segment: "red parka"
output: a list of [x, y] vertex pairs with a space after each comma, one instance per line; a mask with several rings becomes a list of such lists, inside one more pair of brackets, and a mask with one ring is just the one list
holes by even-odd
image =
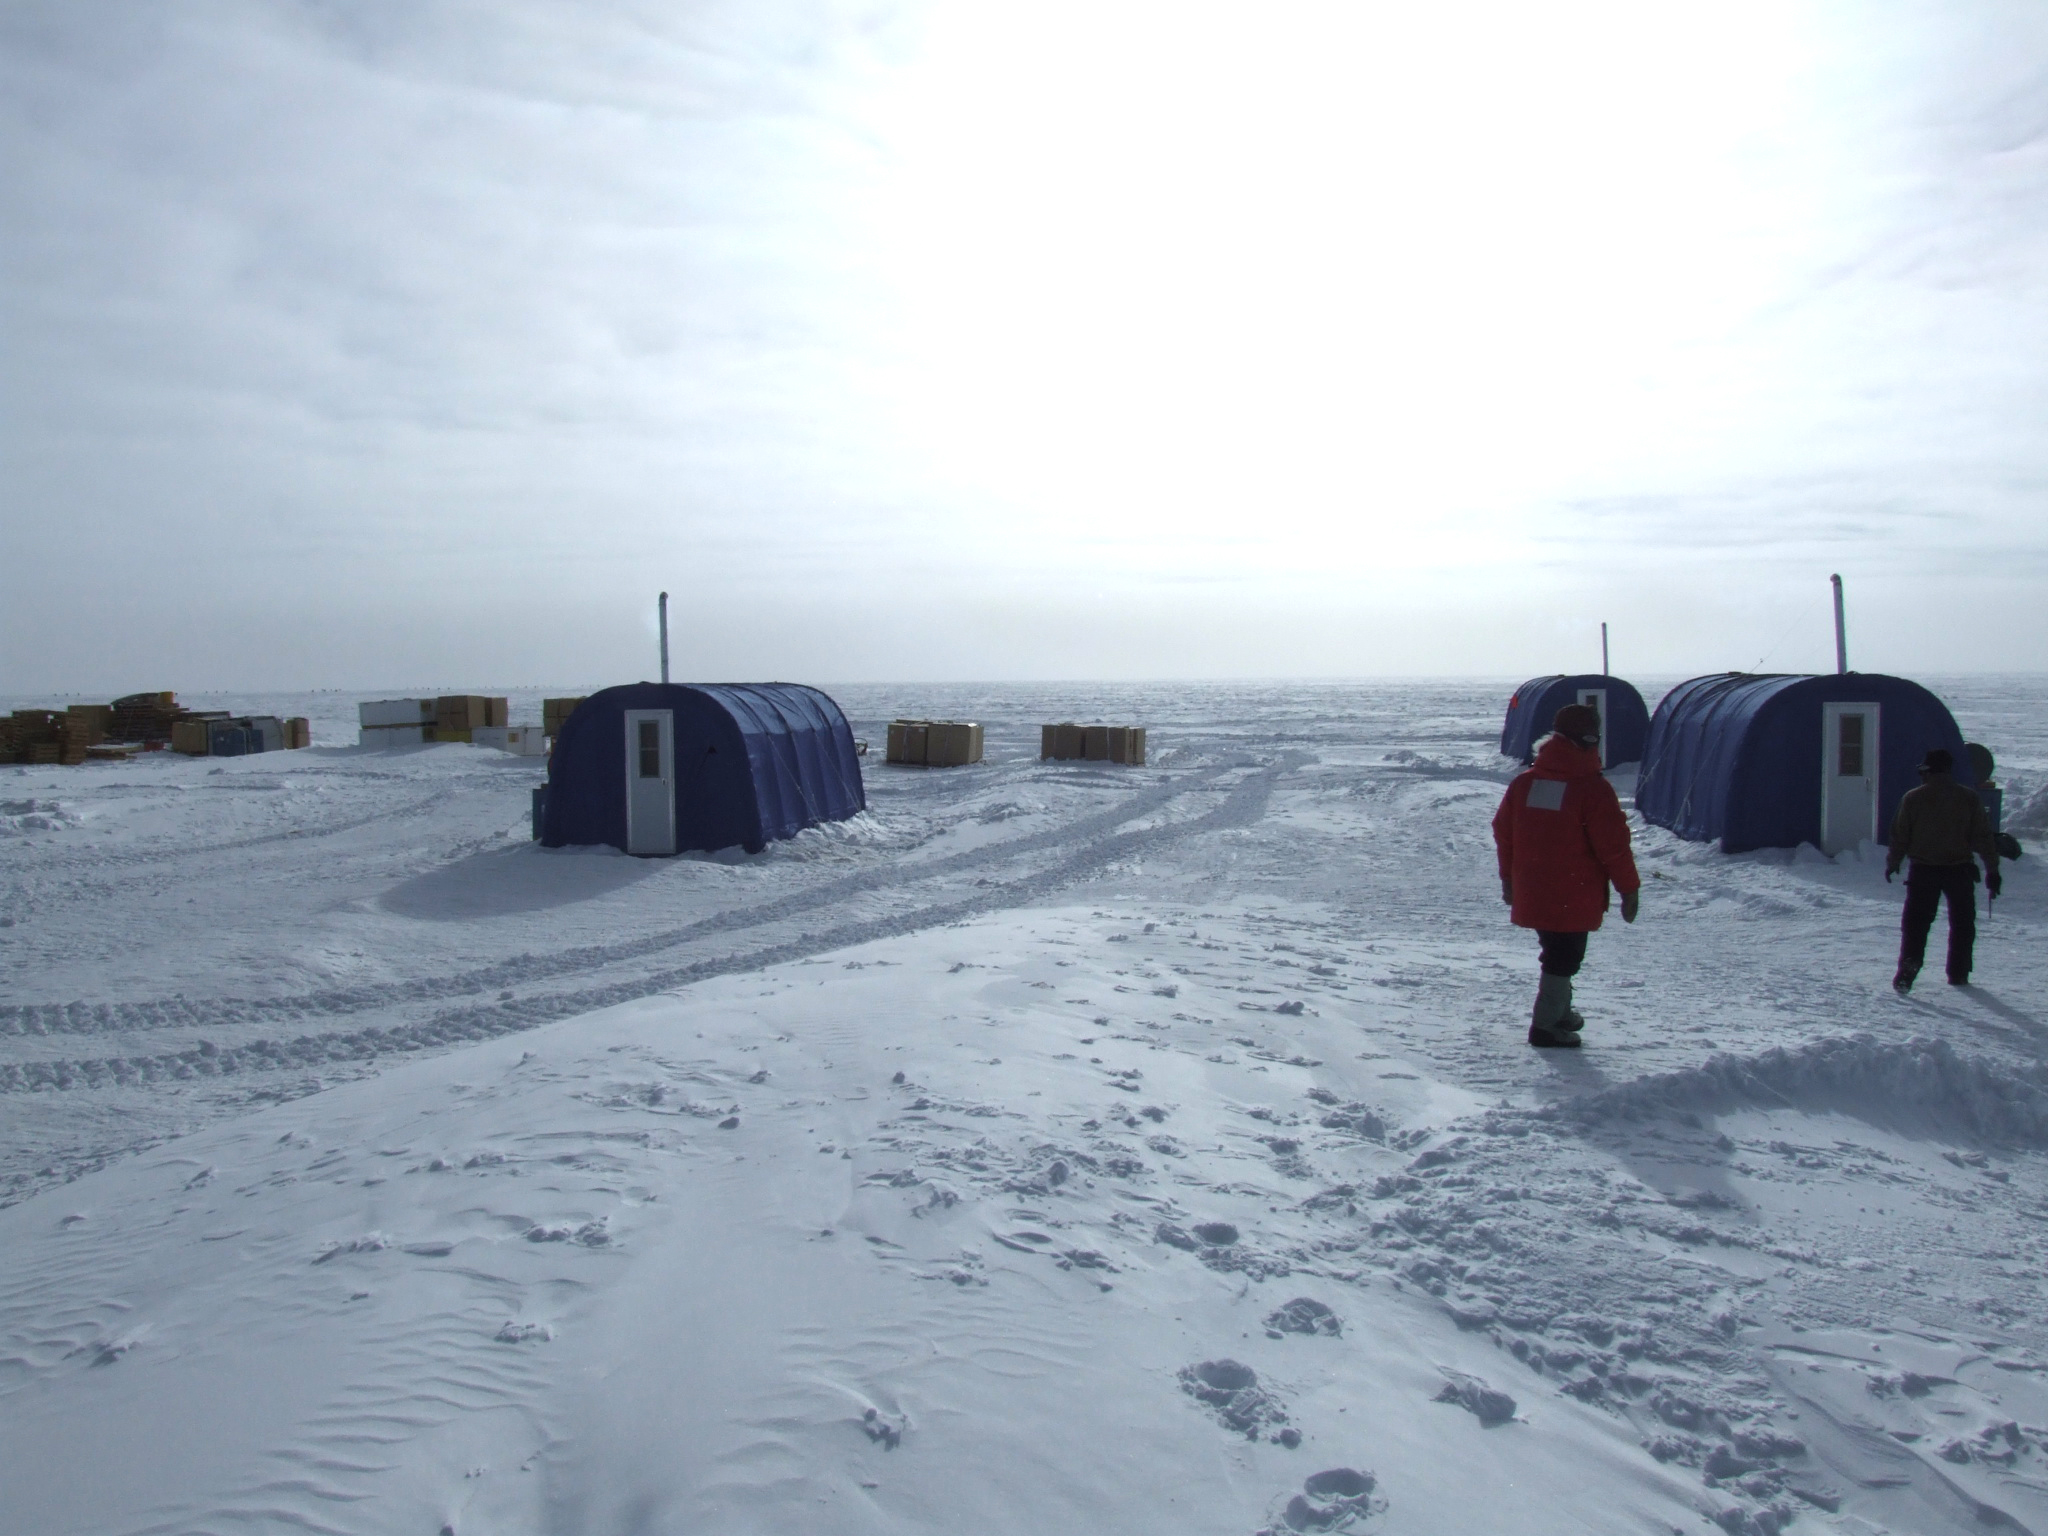
[[1533, 767], [1512, 780], [1492, 822], [1500, 875], [1512, 885], [1512, 922], [1522, 927], [1555, 932], [1586, 932], [1600, 928], [1607, 908], [1610, 884], [1623, 895], [1638, 889], [1641, 882], [1632, 858], [1630, 832], [1613, 787], [1602, 775], [1597, 752], [1554, 734], [1540, 746]]

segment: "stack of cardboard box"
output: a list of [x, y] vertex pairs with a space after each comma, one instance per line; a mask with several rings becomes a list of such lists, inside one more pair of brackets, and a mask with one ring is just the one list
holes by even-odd
[[194, 756], [209, 755], [209, 726], [217, 720], [224, 719], [224, 715], [211, 712], [205, 715], [195, 714], [173, 723], [170, 745], [173, 752]]
[[188, 755], [233, 755], [302, 748], [310, 745], [310, 722], [304, 717], [281, 718], [272, 716], [233, 717], [222, 711], [194, 712], [174, 724], [171, 742], [172, 750]]
[[472, 732], [481, 728], [507, 726], [508, 701], [505, 697], [465, 696], [441, 696], [436, 700], [435, 741], [472, 741]]
[[304, 717], [281, 718], [270, 716], [232, 717], [221, 711], [189, 716], [173, 725], [172, 750], [188, 755], [236, 756], [269, 751], [293, 749], [310, 745], [310, 722]]
[[60, 713], [47, 710], [19, 710], [0, 723], [0, 762], [76, 765], [89, 761], [117, 760], [165, 747], [194, 756], [213, 752], [212, 733], [216, 726], [231, 725], [247, 732], [238, 750], [258, 751], [310, 745], [310, 725], [305, 718], [250, 717], [232, 720], [223, 711], [197, 712], [179, 707], [172, 692], [154, 692], [125, 696], [109, 705], [73, 704]]
[[437, 708], [435, 700], [413, 698], [363, 702], [359, 704], [360, 746], [383, 748], [421, 744], [435, 739]]
[[550, 739], [559, 735], [562, 727], [575, 710], [585, 700], [580, 696], [543, 699], [543, 734]]
[[61, 760], [63, 715], [50, 710], [20, 709], [12, 712], [8, 725], [9, 760], [29, 764], [55, 764]]
[[1136, 766], [1144, 766], [1146, 750], [1146, 729], [1141, 726], [1083, 726], [1068, 722], [1043, 725], [1041, 729], [1041, 758], [1057, 760], [1096, 760]]
[[61, 722], [61, 762], [66, 765], [78, 765], [86, 761], [88, 750], [106, 740], [112, 708], [104, 705], [72, 705], [67, 707]]
[[899, 719], [889, 724], [886, 757], [887, 763], [932, 766], [959, 766], [983, 761], [984, 729], [981, 723]]
[[180, 709], [171, 691], [132, 694], [115, 700], [111, 706], [104, 733], [109, 740], [161, 745], [169, 743], [173, 724], [189, 712]]
[[[425, 699], [367, 701], [359, 704], [360, 746], [382, 748], [438, 742], [458, 742], [491, 747], [521, 755], [545, 755], [547, 731], [529, 724], [511, 725], [508, 720], [509, 702], [506, 697], [460, 695]], [[546, 701], [552, 723], [554, 705], [565, 702], [572, 707], [580, 700]]]

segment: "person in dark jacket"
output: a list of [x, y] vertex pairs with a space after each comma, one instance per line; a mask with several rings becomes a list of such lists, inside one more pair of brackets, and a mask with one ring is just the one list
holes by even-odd
[[1919, 767], [1922, 784], [1903, 796], [1890, 831], [1885, 873], [1888, 883], [1909, 859], [1900, 951], [1893, 987], [1902, 994], [1910, 990], [1923, 964], [1929, 933], [1944, 896], [1948, 903], [1949, 931], [1946, 970], [1950, 985], [1967, 986], [1972, 969], [1975, 931], [1975, 884], [1979, 875], [1972, 854], [1982, 859], [1988, 893], [1994, 901], [2002, 889], [1998, 850], [1990, 820], [1980, 796], [1953, 779], [1953, 754], [1938, 748], [1928, 751]]
[[1528, 1038], [1533, 1047], [1577, 1047], [1584, 1019], [1573, 1007], [1573, 979], [1584, 960], [1588, 934], [1603, 925], [1611, 887], [1620, 893], [1623, 921], [1635, 922], [1641, 883], [1632, 857], [1630, 832], [1613, 787], [1600, 772], [1600, 718], [1592, 708], [1574, 703], [1556, 712], [1553, 733], [1539, 747], [1533, 766], [1512, 780], [1492, 822], [1503, 896], [1515, 924], [1538, 931], [1541, 975]]

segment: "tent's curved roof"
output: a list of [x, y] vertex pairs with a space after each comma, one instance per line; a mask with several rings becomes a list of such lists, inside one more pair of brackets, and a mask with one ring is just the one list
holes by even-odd
[[1505, 714], [1501, 742], [1502, 754], [1531, 763], [1537, 746], [1549, 732], [1557, 710], [1575, 701], [1580, 690], [1604, 689], [1607, 696], [1605, 759], [1609, 765], [1638, 761], [1642, 756], [1650, 714], [1638, 690], [1620, 677], [1600, 674], [1554, 675], [1532, 678], [1514, 691]]
[[1858, 673], [1807, 675], [1729, 673], [1697, 677], [1675, 687], [1661, 701], [1650, 726], [1634, 801], [1644, 819], [1692, 840], [1720, 839], [1726, 852], [1820, 841], [1822, 763], [1821, 704], [1858, 702], [1878, 704], [1878, 826], [1888, 826], [1900, 797], [1918, 781], [1914, 767], [1928, 748], [1945, 747], [1956, 756], [1960, 781], [1975, 782], [1963, 755], [1960, 733], [1944, 703], [1917, 682], [1882, 674]]

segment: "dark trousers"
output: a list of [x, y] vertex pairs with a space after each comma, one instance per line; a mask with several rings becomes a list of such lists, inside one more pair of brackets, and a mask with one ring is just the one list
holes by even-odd
[[1583, 963], [1587, 948], [1588, 936], [1587, 932], [1566, 932], [1538, 930], [1541, 970], [1545, 974], [1570, 978], [1577, 974]]
[[1949, 931], [1946, 971], [1951, 980], [1967, 980], [1972, 968], [1975, 927], [1975, 885], [1977, 872], [1975, 865], [1931, 865], [1913, 861], [1907, 876], [1899, 965], [1900, 972], [1909, 977], [1917, 975], [1923, 964], [1928, 936], [1944, 895], [1948, 901]]

